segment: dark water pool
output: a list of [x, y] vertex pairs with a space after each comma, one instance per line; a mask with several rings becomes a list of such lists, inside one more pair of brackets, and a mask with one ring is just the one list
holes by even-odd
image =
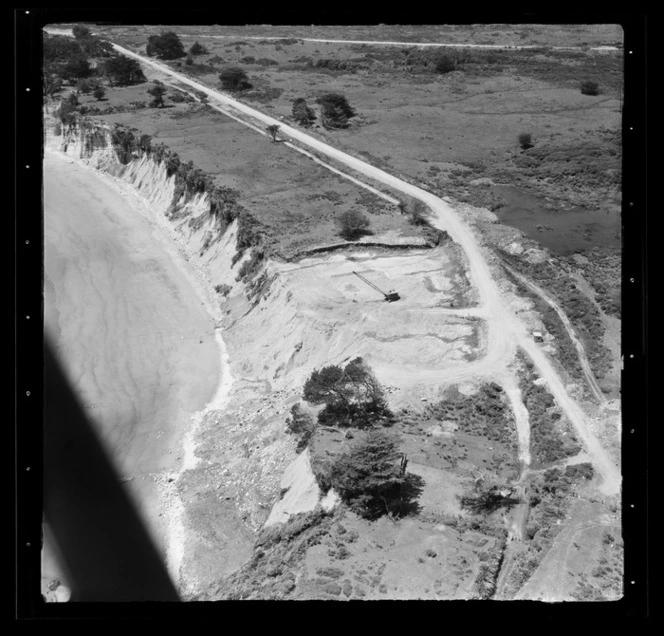
[[491, 191], [505, 202], [505, 206], [494, 212], [502, 223], [516, 228], [522, 231], [530, 238], [537, 241], [552, 252], [559, 255], [589, 251], [598, 246], [621, 249], [621, 224], [620, 211], [614, 206], [608, 206], [595, 209], [550, 210], [545, 208], [545, 200], [514, 186], [491, 185]]

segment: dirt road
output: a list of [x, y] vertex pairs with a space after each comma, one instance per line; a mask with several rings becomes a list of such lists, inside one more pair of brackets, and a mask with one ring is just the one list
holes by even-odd
[[522, 348], [532, 360], [556, 401], [569, 418], [579, 438], [585, 446], [602, 478], [600, 488], [605, 495], [617, 495], [620, 491], [621, 477], [619, 469], [612, 461], [588, 425], [585, 414], [569, 395], [562, 381], [546, 356], [534, 342], [527, 327], [506, 305], [481, 248], [475, 236], [450, 205], [434, 195], [327, 144], [305, 133], [169, 68], [161, 63], [114, 44], [118, 52], [135, 59], [147, 66], [161, 71], [209, 96], [211, 106], [222, 112], [230, 111], [236, 116], [240, 113], [250, 119], [252, 124], [280, 126], [280, 133], [342, 164], [358, 173], [397, 191], [421, 201], [432, 211], [432, 224], [445, 231], [462, 247], [468, 258], [469, 276], [479, 293], [480, 303], [487, 317], [487, 349], [482, 367], [488, 372], [494, 373], [508, 364], [517, 346]]
[[[363, 45], [382, 45], [404, 47], [433, 47], [456, 48], [468, 48], [492, 50], [500, 49], [521, 50], [537, 49], [558, 50], [580, 50], [603, 51], [619, 51], [617, 46], [597, 46], [593, 47], [577, 46], [563, 46], [529, 45], [491, 44], [421, 42], [358, 40], [312, 38], [296, 38], [306, 42]], [[280, 40], [284, 37], [262, 36], [243, 36], [242, 40]], [[238, 39], [237, 35], [206, 35], [205, 38], [220, 39]], [[182, 37], [188, 37], [188, 34], [178, 34]]]
[[569, 319], [562, 309], [554, 299], [542, 289], [508, 266], [503, 263], [503, 267], [532, 291], [539, 296], [553, 308], [561, 320], [570, 338], [576, 349], [581, 366], [589, 386], [599, 403], [605, 403], [606, 399], [599, 386], [590, 366], [585, 350], [576, 333]]

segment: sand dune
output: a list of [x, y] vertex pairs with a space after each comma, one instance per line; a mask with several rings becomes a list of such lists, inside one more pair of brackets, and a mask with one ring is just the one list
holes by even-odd
[[45, 268], [45, 328], [82, 402], [108, 448], [122, 477], [132, 480], [127, 483], [161, 550], [166, 552], [168, 516], [160, 505], [157, 479], [177, 473], [182, 463], [184, 437], [192, 423], [191, 416], [212, 398], [220, 380], [220, 352], [215, 337], [215, 325], [193, 270], [148, 212], [93, 171], [56, 153], [46, 152], [44, 168]]

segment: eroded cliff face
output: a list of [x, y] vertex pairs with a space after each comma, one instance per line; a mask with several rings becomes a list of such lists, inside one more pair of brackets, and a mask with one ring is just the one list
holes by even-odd
[[[362, 356], [375, 371], [391, 406], [398, 407], [423, 395], [434, 397], [441, 388], [441, 368], [452, 378], [456, 369], [473, 361], [482, 347], [482, 328], [473, 312], [475, 301], [469, 288], [454, 281], [461, 262], [453, 243], [396, 253], [357, 245], [352, 251], [318, 254], [297, 262], [282, 262], [270, 259], [243, 238], [242, 216], [219, 191], [201, 189], [196, 179], [182, 180], [157, 151], [146, 152], [147, 142], [120, 136], [111, 126], [97, 122], [84, 124], [48, 142], [131, 187], [145, 199], [193, 265], [203, 273], [214, 302], [224, 347], [223, 385], [205, 411], [196, 415], [188, 454], [178, 479], [164, 486], [176, 501], [171, 570], [178, 572], [181, 594], [187, 599], [241, 568], [251, 557], [256, 535], [266, 522], [283, 522], [292, 514], [311, 510], [319, 504], [334, 506], [335, 500], [322, 500], [306, 457], [297, 458], [295, 440], [287, 433], [286, 420], [292, 405], [301, 400], [303, 384], [314, 369]], [[389, 303], [353, 274], [359, 269], [383, 290], [398, 289], [402, 294], [399, 303]]]
[[[299, 320], [296, 306], [288, 307], [288, 291], [268, 259], [261, 260], [251, 276], [238, 280], [238, 270], [253, 256], [250, 248], [237, 253], [238, 219], [223, 224], [212, 212], [208, 193], [192, 193], [178, 185], [175, 173], [169, 175], [165, 165], [147, 153], [135, 151], [123, 162], [113, 139], [113, 125], [86, 121], [55, 136], [52, 125], [47, 125], [46, 148], [64, 153], [119, 181], [119, 185], [130, 186], [155, 214], [196, 269], [203, 275], [216, 306], [212, 309], [218, 317], [224, 357], [223, 384], [205, 411], [195, 415], [190, 447], [178, 480], [164, 485], [168, 509], [179, 509], [169, 552], [171, 571], [177, 570], [182, 595], [194, 594], [241, 567], [250, 557], [256, 535], [280, 497], [280, 479], [286, 467], [296, 459], [295, 444], [286, 431], [285, 420], [289, 407], [300, 396], [302, 373], [290, 382], [285, 370], [305, 337], [306, 320]], [[318, 489], [310, 471], [300, 476], [309, 482], [307, 503], [294, 504], [298, 511], [313, 509], [318, 502]], [[288, 507], [280, 512], [280, 519], [288, 518]], [[215, 292], [215, 287], [224, 285], [224, 294]], [[278, 392], [274, 386], [275, 376], [280, 377]], [[324, 351], [319, 351], [318, 361], [324, 361]], [[251, 286], [260, 277], [263, 284]]]

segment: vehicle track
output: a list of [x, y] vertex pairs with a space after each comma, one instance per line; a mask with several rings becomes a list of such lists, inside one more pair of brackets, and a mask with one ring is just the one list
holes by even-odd
[[562, 322], [578, 354], [579, 361], [589, 386], [596, 398], [601, 404], [606, 403], [606, 398], [601, 390], [593, 373], [583, 345], [577, 335], [571, 322], [560, 306], [549, 294], [522, 275], [504, 263], [503, 267], [511, 274], [527, 287], [541, 298], [552, 307]]

